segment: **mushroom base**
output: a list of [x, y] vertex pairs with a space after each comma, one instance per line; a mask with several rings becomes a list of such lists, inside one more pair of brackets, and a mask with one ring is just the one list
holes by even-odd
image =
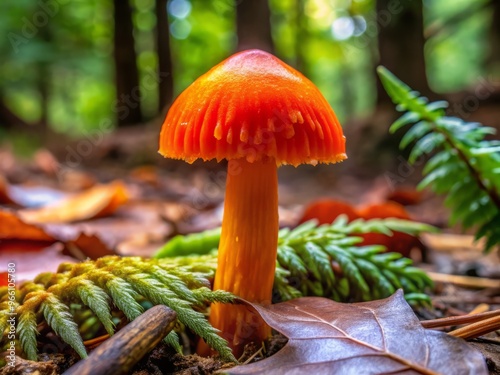
[[[218, 254], [218, 265], [214, 283], [214, 290], [222, 289], [230, 292], [246, 300], [261, 304], [271, 304], [276, 262], [279, 224], [278, 219], [278, 198], [277, 167], [274, 159], [250, 163], [243, 159], [229, 161], [221, 237]], [[271, 330], [254, 310], [246, 306], [215, 303], [211, 306], [210, 321], [213, 326], [221, 331], [221, 336], [227, 340], [236, 357], [242, 353], [245, 344], [254, 341], [262, 341], [270, 336]], [[199, 354], [204, 354], [201, 344]]]

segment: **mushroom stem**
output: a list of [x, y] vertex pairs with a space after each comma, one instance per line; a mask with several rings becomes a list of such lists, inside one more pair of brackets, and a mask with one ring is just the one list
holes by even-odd
[[[250, 163], [244, 159], [229, 160], [222, 229], [218, 255], [218, 265], [214, 283], [214, 290], [220, 289], [229, 291], [246, 300], [262, 304], [271, 304], [277, 253], [277, 245], [279, 225], [278, 220], [278, 190], [276, 161], [272, 159]], [[227, 340], [235, 355], [240, 356], [245, 344], [253, 341], [261, 342], [270, 336], [271, 330], [254, 310], [242, 305], [231, 305], [216, 303], [211, 306], [210, 321], [213, 326], [221, 331], [221, 336]]]

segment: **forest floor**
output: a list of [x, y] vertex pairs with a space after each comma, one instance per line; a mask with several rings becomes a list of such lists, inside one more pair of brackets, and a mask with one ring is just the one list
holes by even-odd
[[[88, 163], [81, 161], [67, 149], [58, 158], [66, 161], [59, 165], [51, 152], [41, 148], [28, 160], [21, 160], [8, 149], [0, 149], [0, 209], [4, 212], [15, 212], [50, 203], [106, 182], [112, 191], [126, 189], [126, 199], [109, 214], [99, 218], [93, 218], [87, 205], [71, 207], [63, 214], [70, 218], [84, 218], [57, 224], [44, 224], [42, 229], [58, 240], [48, 244], [21, 234], [0, 238], [0, 265], [15, 261], [18, 266], [18, 280], [31, 279], [40, 272], [56, 271], [58, 264], [64, 261], [77, 262], [81, 260], [113, 254], [150, 257], [169, 237], [217, 227], [221, 223], [225, 175], [224, 165], [197, 162], [192, 165], [180, 162], [150, 161], [141, 162], [141, 158], [111, 147]], [[467, 314], [471, 312], [500, 309], [500, 253], [483, 254], [480, 244], [474, 243], [473, 236], [447, 224], [448, 213], [443, 204], [443, 199], [426, 192], [418, 193], [413, 189], [420, 176], [418, 168], [412, 169], [397, 155], [386, 171], [355, 168], [347, 162], [343, 165], [282, 167], [279, 172], [280, 226], [295, 226], [309, 202], [326, 197], [348, 202], [355, 206], [384, 202], [402, 194], [410, 198], [405, 207], [413, 220], [431, 224], [442, 229], [440, 234], [426, 234], [421, 238], [425, 255], [423, 263], [421, 250], [410, 253], [419, 267], [441, 275], [431, 296], [432, 307], [415, 311], [422, 320]], [[161, 345], [140, 361], [132, 374], [207, 374], [221, 368], [221, 362], [192, 356], [183, 358]], [[469, 343], [481, 350], [486, 359], [491, 374], [500, 374], [500, 332], [496, 331]], [[56, 374], [75, 361], [55, 355], [51, 357], [54, 366], [38, 365], [39, 374]], [[278, 336], [271, 353], [283, 344], [283, 338]], [[0, 373], [13, 374], [5, 367]], [[456, 278], [444, 275], [464, 276]], [[30, 362], [27, 368], [33, 368]]]

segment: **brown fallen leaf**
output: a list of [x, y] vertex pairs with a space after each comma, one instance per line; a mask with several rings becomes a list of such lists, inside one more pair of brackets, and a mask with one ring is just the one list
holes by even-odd
[[0, 246], [4, 241], [44, 242], [48, 245], [57, 241], [62, 242], [65, 246], [64, 254], [69, 254], [77, 259], [82, 260], [89, 258], [94, 259], [108, 255], [114, 255], [118, 252], [124, 255], [151, 256], [165, 240], [172, 230], [171, 226], [163, 220], [161, 213], [163, 212], [162, 205], [157, 202], [146, 202], [134, 201], [121, 209], [112, 217], [99, 218], [75, 223], [41, 223], [33, 224], [25, 222], [22, 218], [18, 217], [15, 211], [0, 209]]
[[7, 182], [4, 177], [0, 175], [0, 204], [10, 204], [14, 203], [10, 197], [8, 189], [9, 189]]
[[41, 241], [54, 242], [55, 238], [45, 232], [45, 230], [36, 225], [27, 223], [18, 217], [14, 212], [5, 210], [0, 210], [0, 240], [20, 240]]
[[66, 194], [63, 192], [51, 188], [38, 186], [30, 186], [10, 185], [4, 177], [0, 175], [0, 204], [5, 204], [26, 207], [37, 207], [46, 204], [50, 204], [64, 198]]
[[395, 202], [400, 204], [404, 206], [410, 205], [414, 205], [418, 204], [422, 201], [423, 195], [422, 191], [419, 191], [412, 187], [404, 187], [388, 192], [386, 200]]
[[26, 249], [34, 251], [36, 249], [40, 250], [58, 241], [64, 243], [65, 247], [65, 254], [69, 254], [78, 259], [83, 260], [89, 258], [94, 259], [108, 255], [114, 255], [113, 247], [105, 244], [103, 240], [93, 233], [86, 234], [84, 228], [62, 224], [31, 224], [24, 221], [17, 216], [15, 212], [7, 210], [0, 210], [0, 252], [8, 254], [13, 245], [18, 248], [21, 246]]
[[60, 264], [64, 262], [76, 263], [76, 259], [63, 255], [62, 252], [64, 245], [60, 243], [55, 243], [47, 247], [41, 246], [38, 248], [32, 245], [20, 242], [20, 243], [10, 242], [12, 243], [0, 243], [0, 264], [4, 265], [4, 270], [0, 270], [0, 280], [7, 280], [6, 276], [7, 264], [15, 263], [15, 281], [18, 286], [21, 281], [32, 280], [42, 272], [56, 272]]
[[119, 181], [114, 182], [106, 185], [99, 185], [92, 188], [87, 191], [66, 199], [56, 204], [38, 209], [24, 210], [18, 212], [21, 218], [27, 222], [32, 223], [65, 223], [107, 216], [115, 212], [118, 207], [125, 203], [128, 199], [128, 194], [123, 183]]
[[36, 151], [33, 156], [33, 162], [36, 168], [40, 170], [44, 173], [49, 176], [56, 176], [58, 171], [60, 168], [60, 164], [57, 159], [49, 150], [43, 148]]
[[302, 298], [265, 307], [251, 304], [271, 327], [288, 337], [289, 341], [278, 353], [262, 361], [229, 369], [228, 374], [299, 374], [306, 373], [318, 375], [325, 374], [442, 374], [458, 375], [463, 374], [489, 374], [482, 354], [462, 340], [440, 332], [424, 329], [408, 304], [401, 290], [387, 299], [363, 303], [347, 304], [338, 303], [328, 299], [314, 297]]

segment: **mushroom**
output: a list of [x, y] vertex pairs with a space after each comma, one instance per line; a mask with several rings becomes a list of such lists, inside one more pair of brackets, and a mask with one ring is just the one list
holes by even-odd
[[[192, 162], [198, 159], [228, 160], [228, 168], [222, 229], [218, 253], [218, 263], [213, 288], [229, 291], [246, 300], [261, 304], [271, 304], [277, 252], [278, 228], [278, 196], [277, 167], [284, 164], [297, 165], [301, 164], [334, 163], [346, 159], [345, 138], [335, 114], [316, 86], [304, 76], [271, 54], [258, 50], [247, 50], [231, 56], [200, 77], [178, 96], [171, 107], [161, 128], [159, 153], [166, 157], [180, 159]], [[229, 343], [235, 355], [239, 355], [247, 342], [262, 341], [270, 335], [270, 329], [257, 314], [245, 306], [214, 303], [211, 307], [210, 322]], [[198, 350], [208, 355], [207, 349], [201, 345]]]

